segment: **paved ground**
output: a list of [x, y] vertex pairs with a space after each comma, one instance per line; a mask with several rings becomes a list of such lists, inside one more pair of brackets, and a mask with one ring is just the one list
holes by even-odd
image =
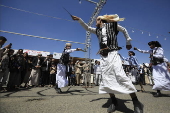
[[[76, 87], [71, 86], [73, 87], [68, 87], [62, 88], [63, 94], [57, 94], [54, 89], [55, 88], [47, 87], [39, 87], [28, 89], [21, 89], [17, 91], [11, 92], [0, 93], [0, 113], [107, 113], [107, 107], [108, 107], [110, 103], [109, 96], [108, 94], [98, 94], [98, 87], [90, 88], [85, 89], [80, 86], [74, 86]], [[163, 97], [156, 98], [151, 95], [156, 91], [153, 91], [151, 86], [144, 86], [146, 91], [145, 93], [137, 92], [137, 95], [140, 101], [146, 106], [144, 108], [145, 112], [143, 113], [170, 113], [170, 91], [166, 92], [161, 92], [163, 93]], [[118, 102], [119, 106], [117, 111], [114, 112], [116, 113], [133, 113], [133, 105], [130, 96], [125, 94], [117, 94], [116, 97], [118, 98]], [[140, 88], [138, 85], [134, 86], [138, 89], [140, 89]]]

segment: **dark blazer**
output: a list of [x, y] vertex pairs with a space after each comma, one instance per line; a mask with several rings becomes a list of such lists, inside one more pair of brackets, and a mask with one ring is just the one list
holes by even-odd
[[[32, 68], [35, 69], [36, 67], [34, 66], [37, 66], [38, 58], [39, 57], [35, 57], [32, 62]], [[40, 58], [40, 66], [41, 66], [43, 62], [42, 58]]]
[[[51, 64], [51, 60], [49, 59], [48, 58], [48, 63], [47, 65], [47, 60], [44, 59], [42, 65], [42, 71], [50, 71]], [[46, 70], [47, 66], [48, 64], [48, 70]]]

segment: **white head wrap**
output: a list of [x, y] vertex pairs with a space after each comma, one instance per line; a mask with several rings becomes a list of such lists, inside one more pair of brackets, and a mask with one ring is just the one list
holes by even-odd
[[66, 43], [65, 46], [72, 46], [72, 44], [70, 43]]
[[116, 14], [112, 15], [106, 15], [96, 17], [106, 21], [108, 23], [113, 22], [124, 21], [125, 18], [118, 18], [120, 17]]

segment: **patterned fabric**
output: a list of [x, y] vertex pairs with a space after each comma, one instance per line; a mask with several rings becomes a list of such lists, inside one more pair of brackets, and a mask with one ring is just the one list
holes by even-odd
[[63, 64], [68, 64], [69, 60], [70, 60], [70, 56], [69, 53], [65, 53], [66, 48], [65, 50], [64, 48], [64, 50], [61, 57], [60, 58], [60, 63]]
[[102, 32], [102, 28], [96, 28], [96, 33], [99, 40], [100, 48], [100, 49], [104, 48], [109, 47], [110, 50], [118, 50], [117, 33], [118, 34], [117, 26], [117, 22], [113, 22], [115, 23], [109, 23], [105, 24], [106, 34], [107, 39], [107, 43], [104, 47], [103, 42], [104, 42], [103, 38], [105, 37]]
[[129, 65], [134, 66], [138, 66], [136, 67], [140, 68], [140, 66], [136, 57], [137, 56], [131, 56], [127, 58], [122, 57], [123, 59], [129, 62]]
[[[118, 24], [116, 30], [117, 28], [117, 34], [119, 30], [121, 32], [122, 32], [124, 36], [126, 39], [126, 45], [131, 45], [131, 42], [130, 41], [132, 40], [129, 35], [126, 29], [123, 27], [119, 25]], [[91, 31], [89, 32], [96, 34], [96, 29], [98, 28], [94, 28], [89, 26], [81, 19], [80, 18], [78, 22], [82, 25], [81, 26], [87, 31]], [[105, 23], [104, 25], [106, 25]], [[105, 33], [106, 33], [106, 32], [105, 31]], [[102, 32], [102, 34], [103, 34], [103, 33]]]

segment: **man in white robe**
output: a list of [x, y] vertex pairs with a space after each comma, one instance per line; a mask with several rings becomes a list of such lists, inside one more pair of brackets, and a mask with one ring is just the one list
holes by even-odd
[[64, 87], [68, 85], [68, 80], [66, 78], [66, 69], [68, 62], [69, 64], [70, 58], [69, 54], [75, 51], [80, 51], [83, 49], [79, 48], [75, 49], [71, 49], [71, 43], [66, 43], [66, 45], [63, 52], [59, 62], [57, 65], [57, 69], [56, 80], [56, 85], [55, 90], [56, 88], [57, 93], [61, 93], [61, 91], [62, 93], [61, 88]]
[[157, 93], [154, 95], [152, 96], [156, 97], [160, 97], [162, 96], [161, 91], [161, 90], [166, 91], [170, 91], [170, 74], [167, 68], [167, 63], [165, 62], [168, 62], [168, 58], [167, 60], [164, 55], [164, 51], [161, 45], [158, 41], [152, 41], [147, 44], [150, 46], [151, 50], [141, 50], [135, 47], [134, 49], [142, 53], [149, 53], [150, 55], [152, 67], [152, 73], [154, 84], [152, 89], [155, 90], [157, 90]]
[[85, 29], [86, 30], [97, 35], [99, 42], [100, 49], [99, 53], [101, 54], [101, 62], [102, 76], [102, 80], [100, 84], [99, 91], [100, 94], [108, 93], [111, 97], [112, 103], [107, 110], [108, 113], [113, 112], [115, 111], [118, 104], [115, 94], [130, 94], [131, 97], [134, 105], [134, 112], [137, 113], [143, 113], [143, 107], [144, 107], [142, 103], [140, 103], [135, 93], [137, 91], [131, 81], [126, 75], [124, 71], [122, 66], [122, 62], [118, 53], [119, 48], [118, 46], [117, 39], [117, 35], [119, 31], [123, 32], [126, 39], [126, 47], [129, 51], [132, 47], [130, 41], [132, 40], [129, 36], [125, 28], [117, 24], [118, 21], [123, 21], [124, 19], [125, 18], [121, 18], [116, 14], [114, 15], [106, 15], [97, 17], [96, 22], [97, 29], [89, 26], [85, 23], [83, 21], [81, 18], [75, 16], [71, 16], [73, 20], [77, 20]]

